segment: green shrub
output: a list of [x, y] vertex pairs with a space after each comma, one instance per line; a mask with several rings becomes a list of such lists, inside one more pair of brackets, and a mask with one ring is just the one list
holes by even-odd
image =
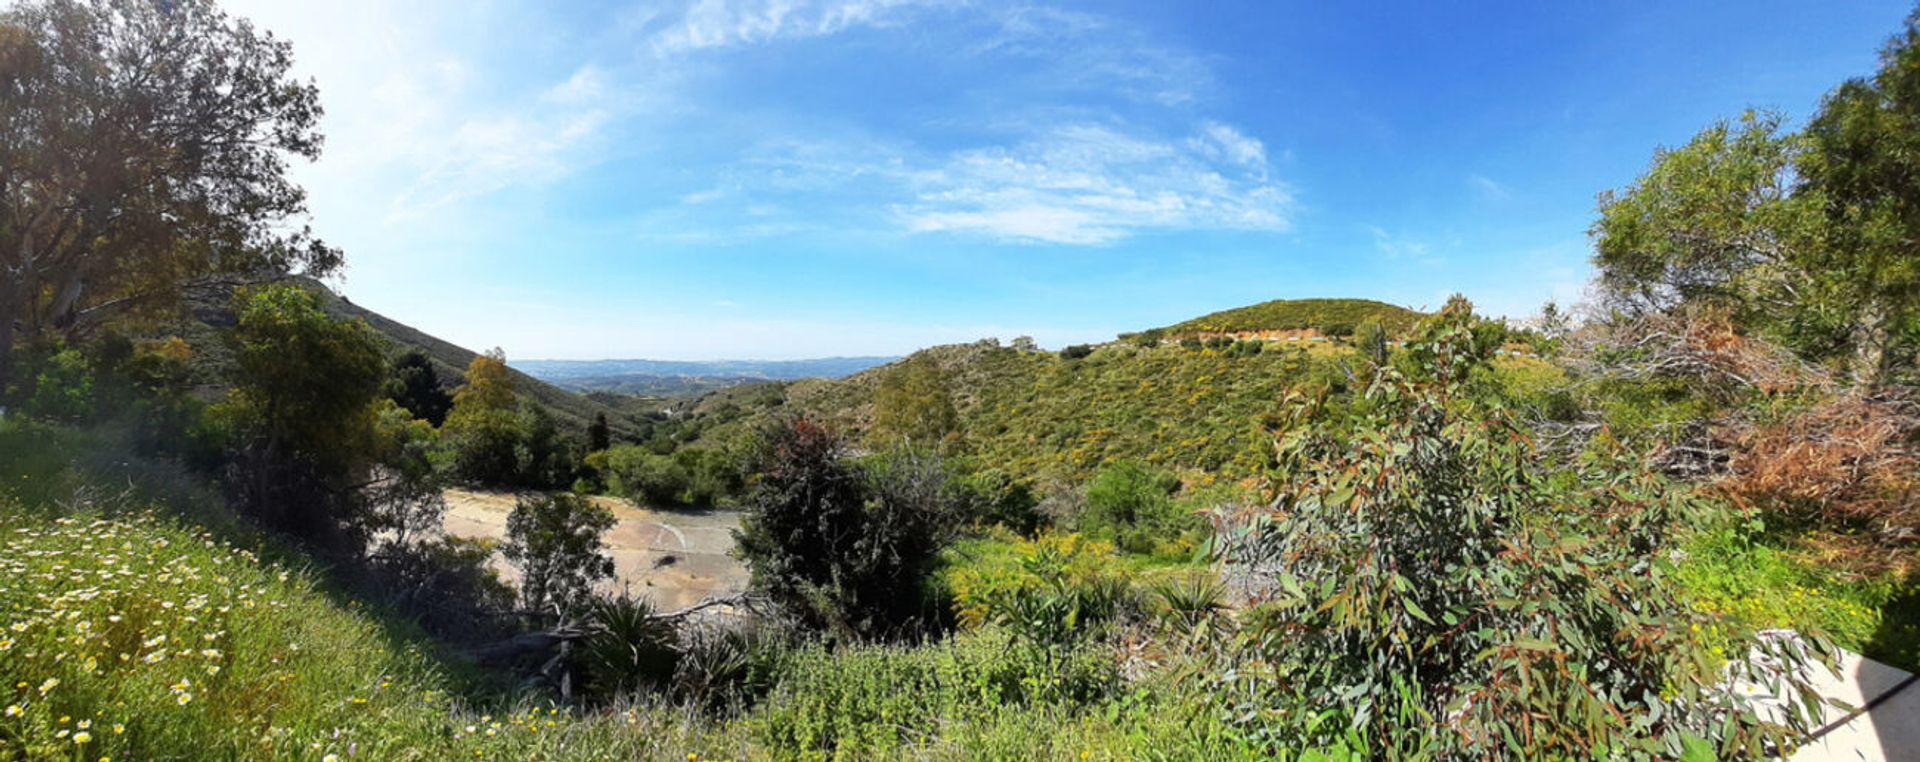
[[1015, 477], [1001, 469], [990, 468], [959, 476], [957, 487], [965, 493], [965, 499], [971, 506], [969, 513], [978, 524], [1002, 526], [1021, 535], [1031, 535], [1041, 528], [1043, 519], [1038, 510], [1039, 501], [1029, 482]]
[[1087, 487], [1084, 509], [1075, 518], [1075, 527], [1083, 533], [1112, 538], [1124, 550], [1145, 555], [1155, 554], [1165, 547], [1178, 546], [1184, 535], [1200, 528], [1201, 520], [1177, 504], [1173, 496], [1180, 488], [1180, 481], [1170, 473], [1130, 460], [1120, 460], [1101, 467]]
[[659, 455], [642, 446], [619, 445], [606, 450], [604, 472], [609, 491], [639, 504], [656, 506], [677, 505], [687, 490], [691, 478], [683, 466], [670, 455]]
[[787, 668], [794, 646], [779, 624], [774, 622], [714, 623], [693, 625], [681, 634], [679, 659], [673, 677], [673, 696], [693, 708], [714, 714], [744, 711], [758, 704], [778, 683]]
[[601, 536], [617, 522], [611, 512], [585, 498], [567, 493], [554, 493], [520, 497], [506, 523], [507, 540], [500, 551], [520, 571], [522, 603], [526, 609], [563, 616], [590, 602], [593, 584], [612, 575], [615, 565], [603, 552]]
[[1011, 648], [1006, 636], [989, 630], [920, 647], [866, 646], [834, 652], [816, 648], [797, 653], [781, 683], [752, 721], [756, 737], [780, 758], [819, 759], [856, 759], [898, 754], [934, 741], [952, 721], [972, 716], [990, 716], [1001, 707], [1072, 707], [1089, 705], [1110, 695], [1119, 685], [1116, 663], [1103, 649], [1078, 648], [1049, 659], [1031, 649]]
[[572, 656], [584, 678], [585, 693], [603, 700], [666, 688], [671, 684], [680, 663], [678, 633], [672, 623], [656, 617], [656, 608], [649, 599], [623, 595], [597, 597], [583, 607], [582, 620], [592, 633], [579, 643]]
[[94, 413], [94, 373], [87, 360], [78, 350], [69, 348], [45, 353], [20, 368], [32, 374], [31, 393], [20, 407], [24, 414], [45, 420], [73, 423], [88, 419]]
[[755, 486], [743, 501], [746, 511], [736, 535], [738, 554], [750, 568], [752, 585], [805, 627], [843, 639], [901, 636], [939, 623], [943, 607], [923, 595], [938, 554], [964, 517], [944, 463], [931, 454], [904, 452], [863, 465], [850, 460], [840, 437], [804, 419], [778, 429], [766, 441]]
[[[1045, 534], [1033, 539], [976, 539], [957, 544], [941, 573], [941, 581], [952, 601], [956, 618], [963, 627], [977, 628], [1005, 618], [1007, 603], [1036, 594], [1104, 599], [1111, 605], [1100, 606], [1109, 618], [1125, 606], [1128, 595], [1112, 591], [1126, 585], [1136, 570], [1122, 559], [1111, 542], [1075, 534]], [[1084, 624], [1100, 624], [1089, 619]]]
[[1077, 360], [1085, 358], [1089, 356], [1093, 353], [1093, 347], [1085, 344], [1068, 345], [1060, 351], [1060, 358], [1067, 360]]
[[[1258, 592], [1242, 623], [1248, 661], [1226, 688], [1247, 718], [1272, 709], [1298, 717], [1330, 711], [1330, 723], [1249, 724], [1279, 743], [1332, 743], [1356, 729], [1376, 742], [1376, 752], [1411, 756], [1497, 753], [1518, 758], [1620, 756], [1671, 757], [1704, 743], [1724, 756], [1756, 756], [1806, 730], [1807, 719], [1796, 713], [1785, 728], [1762, 721], [1750, 700], [1719, 688], [1729, 678], [1802, 681], [1738, 659], [1723, 669], [1699, 629], [1712, 624], [1690, 610], [1673, 575], [1674, 536], [1684, 503], [1643, 470], [1619, 460], [1596, 460], [1566, 479], [1539, 472], [1526, 435], [1502, 408], [1487, 408], [1471, 392], [1486, 350], [1467, 304], [1457, 299], [1417, 332], [1423, 339], [1407, 350], [1424, 371], [1417, 382], [1388, 369], [1374, 377], [1352, 417], [1329, 418], [1309, 400], [1294, 406], [1275, 432], [1277, 456], [1270, 507], [1233, 514], [1221, 548], [1235, 573]], [[1769, 650], [1787, 666], [1804, 663], [1802, 653], [1778, 644]], [[1518, 717], [1575, 720], [1524, 723]]]

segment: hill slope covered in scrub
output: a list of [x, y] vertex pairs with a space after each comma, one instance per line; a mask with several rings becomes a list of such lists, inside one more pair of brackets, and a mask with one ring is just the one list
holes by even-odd
[[1350, 336], [1360, 324], [1369, 320], [1377, 320], [1390, 334], [1399, 333], [1412, 326], [1422, 316], [1418, 312], [1399, 306], [1366, 299], [1312, 298], [1308, 299], [1282, 299], [1220, 311], [1178, 323], [1160, 330], [1170, 336], [1204, 333], [1233, 333], [1267, 331], [1315, 330], [1330, 336]]
[[[929, 348], [896, 362], [837, 381], [811, 380], [725, 390], [706, 395], [681, 411], [678, 439], [697, 446], [730, 442], [745, 429], [776, 416], [804, 414], [861, 438], [869, 434], [874, 422], [876, 393], [887, 376], [917, 362], [932, 365], [956, 413], [958, 446], [986, 466], [1068, 482], [1082, 481], [1107, 461], [1135, 459], [1184, 474], [1196, 485], [1252, 477], [1267, 454], [1259, 424], [1290, 393], [1346, 390], [1359, 357], [1346, 343], [1239, 342], [1232, 345], [1193, 347], [1170, 343], [1148, 349], [1115, 342], [1098, 348], [1085, 357], [1070, 359], [1059, 353], [1017, 349], [989, 341]], [[1330, 334], [1357, 315], [1384, 316], [1409, 326], [1416, 313], [1378, 303], [1349, 300], [1299, 300], [1288, 304], [1328, 302], [1346, 306], [1316, 314], [1333, 322], [1314, 322], [1308, 309], [1292, 310], [1289, 325], [1321, 329]], [[1516, 377], [1558, 374], [1548, 363], [1514, 358], [1499, 361], [1501, 372]]]
[[[582, 432], [598, 413], [606, 416], [615, 435], [630, 438], [644, 437], [648, 429], [642, 417], [658, 407], [654, 401], [639, 397], [580, 393], [563, 389], [517, 370], [510, 370], [517, 394], [547, 410], [562, 428]], [[464, 382], [466, 368], [478, 354], [347, 300], [316, 280], [299, 278], [294, 281], [320, 296], [323, 310], [334, 317], [361, 319], [389, 343], [389, 357], [396, 357], [411, 350], [419, 350], [430, 359], [443, 386], [450, 390]], [[236, 324], [232, 287], [209, 288], [194, 294], [187, 305], [187, 317], [162, 328], [160, 332], [180, 335], [194, 349], [196, 382], [205, 387], [224, 387], [233, 367], [225, 332]]]

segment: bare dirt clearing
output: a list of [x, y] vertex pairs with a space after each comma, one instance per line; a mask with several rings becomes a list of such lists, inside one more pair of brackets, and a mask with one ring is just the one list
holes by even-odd
[[[607, 592], [631, 591], [632, 595], [650, 597], [662, 611], [683, 608], [710, 596], [723, 596], [743, 591], [749, 578], [743, 564], [728, 555], [734, 546], [731, 531], [739, 526], [738, 512], [710, 510], [659, 510], [638, 508], [627, 502], [607, 497], [592, 497], [595, 502], [612, 510], [618, 522], [603, 538], [608, 555], [615, 561], [615, 577], [601, 586]], [[443, 523], [445, 533], [459, 537], [504, 541], [507, 518], [515, 504], [513, 492], [486, 492], [456, 489], [445, 492], [448, 509]], [[518, 581], [515, 570], [497, 553], [492, 563], [505, 579]]]

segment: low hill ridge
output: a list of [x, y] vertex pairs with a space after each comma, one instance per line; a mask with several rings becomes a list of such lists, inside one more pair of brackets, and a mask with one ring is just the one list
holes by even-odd
[[1165, 334], [1176, 337], [1199, 334], [1228, 334], [1312, 330], [1330, 336], [1350, 336], [1358, 326], [1368, 320], [1376, 320], [1390, 333], [1399, 333], [1409, 328], [1422, 317], [1421, 313], [1404, 307], [1374, 300], [1350, 298], [1309, 298], [1305, 299], [1280, 299], [1211, 313], [1160, 329]]

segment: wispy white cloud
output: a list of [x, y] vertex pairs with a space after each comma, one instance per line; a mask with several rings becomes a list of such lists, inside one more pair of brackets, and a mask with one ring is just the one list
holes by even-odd
[[670, 55], [699, 50], [751, 44], [786, 38], [802, 38], [832, 35], [853, 27], [879, 25], [889, 22], [891, 13], [901, 8], [924, 3], [920, 0], [698, 0], [652, 37], [651, 46], [656, 53]]
[[1104, 125], [1068, 125], [1012, 146], [967, 150], [948, 157], [940, 166], [912, 175], [915, 200], [896, 209], [912, 232], [960, 232], [1013, 241], [1064, 244], [1108, 244], [1141, 232], [1190, 229], [1287, 230], [1294, 203], [1290, 188], [1268, 179], [1262, 144], [1221, 125], [1209, 124], [1195, 138], [1168, 140], [1126, 133]]
[[1392, 259], [1411, 259], [1426, 262], [1435, 261], [1430, 258], [1431, 246], [1426, 242], [1395, 234], [1377, 226], [1368, 227], [1376, 250]]
[[1490, 178], [1480, 174], [1471, 174], [1466, 177], [1466, 182], [1469, 187], [1479, 193], [1482, 198], [1489, 201], [1505, 201], [1512, 197], [1511, 191], [1504, 185]]

